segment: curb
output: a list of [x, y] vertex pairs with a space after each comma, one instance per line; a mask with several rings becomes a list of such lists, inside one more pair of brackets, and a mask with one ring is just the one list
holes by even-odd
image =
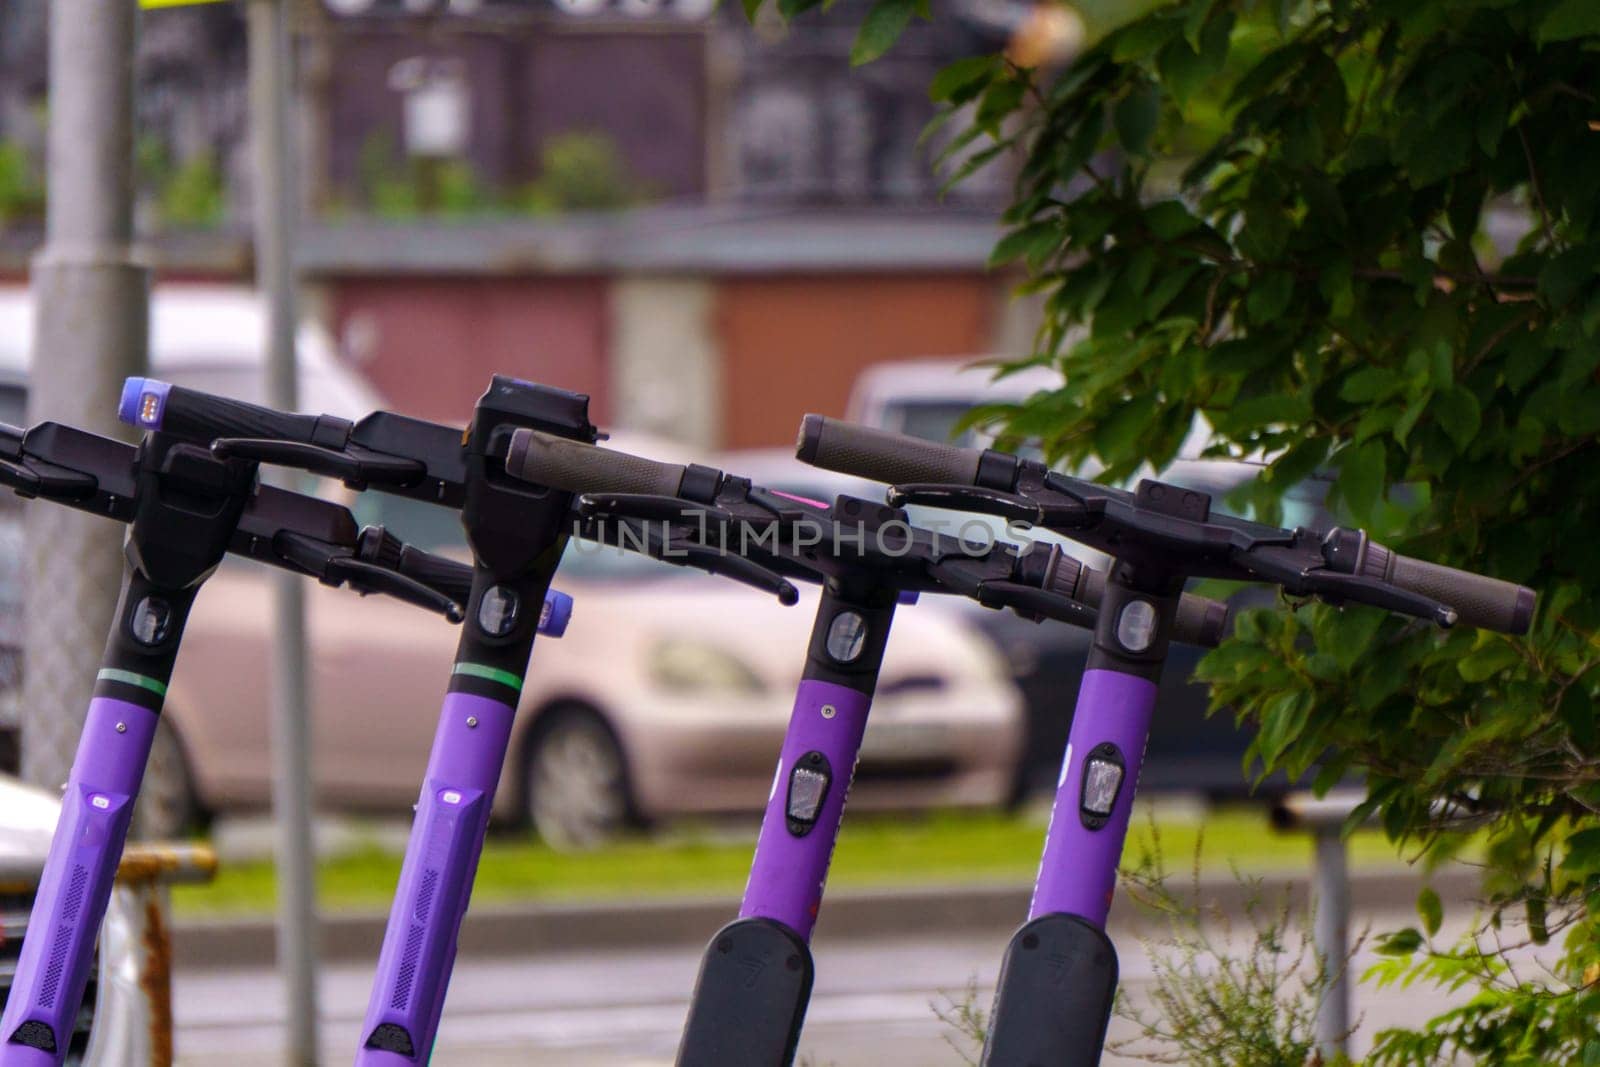
[[[658, 900], [491, 905], [470, 909], [462, 925], [459, 948], [464, 955], [507, 958], [535, 952], [589, 951], [698, 946], [737, 914], [738, 898], [717, 896]], [[1001, 939], [1022, 922], [1028, 910], [1031, 886], [1008, 883], [837, 891], [828, 895], [817, 930], [825, 939], [919, 937], [995, 932]], [[172, 924], [175, 966], [198, 969], [272, 966], [276, 958], [274, 924], [270, 918], [183, 919]], [[1200, 878], [1196, 888], [1205, 908], [1227, 915], [1244, 915], [1253, 899], [1276, 906], [1286, 898], [1292, 908], [1305, 908], [1309, 893], [1305, 875], [1286, 871], [1243, 883], [1231, 875]], [[338, 913], [319, 920], [319, 959], [331, 963], [375, 960], [381, 945], [387, 912]], [[1410, 911], [1423, 878], [1419, 871], [1399, 870], [1354, 873], [1350, 879], [1351, 911]], [[1446, 901], [1467, 901], [1478, 891], [1478, 872], [1460, 869], [1438, 873], [1429, 881]], [[1114, 925], [1133, 930], [1149, 926], [1159, 918], [1123, 893], [1112, 919]]]

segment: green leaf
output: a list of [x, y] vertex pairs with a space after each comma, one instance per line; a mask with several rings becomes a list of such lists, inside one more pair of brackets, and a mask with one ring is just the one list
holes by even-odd
[[1561, 864], [1563, 869], [1576, 874], [1582, 874], [1600, 871], [1600, 828], [1590, 828], [1573, 833], [1565, 840], [1565, 855]]
[[1594, 753], [1600, 734], [1597, 730], [1596, 711], [1593, 699], [1586, 687], [1581, 684], [1573, 684], [1568, 689], [1559, 706], [1559, 715], [1565, 725], [1573, 742], [1585, 753]]
[[1505, 638], [1495, 637], [1488, 640], [1482, 647], [1475, 649], [1457, 661], [1457, 670], [1463, 679], [1474, 684], [1481, 683], [1503, 670], [1520, 662], [1520, 657], [1514, 647]]
[[979, 103], [974, 121], [998, 139], [1001, 134], [1001, 123], [1014, 112], [1022, 101], [1027, 85], [1021, 77], [1007, 77], [991, 81], [985, 90]]
[[1296, 690], [1279, 694], [1270, 700], [1262, 714], [1262, 722], [1257, 744], [1263, 762], [1268, 769], [1275, 767], [1284, 750], [1300, 736], [1308, 723], [1311, 703], [1310, 695]]
[[991, 163], [1011, 146], [1007, 143], [1001, 143], [975, 153], [966, 159], [941, 185], [941, 193], [946, 192], [972, 174]]
[[961, 103], [976, 96], [1000, 67], [1000, 58], [991, 54], [966, 58], [947, 65], [934, 77], [929, 90], [930, 98], [935, 102]]
[[1212, 48], [1204, 52], [1193, 49], [1183, 37], [1175, 37], [1162, 48], [1157, 60], [1157, 68], [1162, 81], [1181, 107], [1194, 96], [1218, 73], [1226, 56], [1227, 37], [1222, 38], [1221, 48]]
[[1574, 248], [1552, 258], [1539, 273], [1538, 281], [1539, 289], [1552, 307], [1560, 308], [1572, 301], [1594, 277], [1597, 257], [1597, 250], [1589, 248]]
[[1277, 320], [1288, 307], [1294, 292], [1294, 277], [1286, 271], [1272, 271], [1261, 278], [1252, 286], [1246, 300], [1246, 306], [1251, 324], [1258, 326], [1270, 324]]
[[882, 56], [900, 37], [910, 22], [916, 9], [915, 0], [877, 0], [863, 21], [852, 48], [850, 60], [852, 66], [864, 65]]
[[1104, 109], [1096, 106], [1082, 119], [1067, 144], [1057, 165], [1057, 173], [1064, 177], [1073, 177], [1085, 165], [1097, 149], [1104, 130]]
[[1376, 949], [1379, 954], [1387, 956], [1405, 956], [1413, 954], [1425, 942], [1422, 934], [1414, 928], [1408, 928], [1382, 936], [1379, 940]]
[[1040, 261], [1064, 241], [1064, 234], [1055, 222], [1038, 222], [1010, 232], [999, 241], [989, 258], [988, 265], [992, 268], [1003, 265], [1021, 257], [1027, 257], [1030, 266]]
[[1481, 411], [1479, 403], [1471, 391], [1460, 385], [1436, 394], [1430, 408], [1440, 425], [1458, 447], [1464, 449], [1475, 438], [1481, 424]]
[[1170, 268], [1151, 289], [1145, 298], [1144, 311], [1146, 319], [1153, 319], [1162, 313], [1183, 290], [1199, 271], [1199, 267], [1190, 265], [1186, 267]]
[[785, 19], [791, 20], [806, 11], [823, 4], [826, 0], [778, 0], [778, 9]]
[[1567, 40], [1589, 36], [1600, 35], [1600, 5], [1591, 0], [1564, 0], [1547, 13], [1538, 25], [1536, 33], [1539, 40], [1544, 43]]
[[1119, 101], [1114, 109], [1113, 120], [1118, 138], [1127, 152], [1133, 155], [1141, 155], [1146, 152], [1159, 119], [1160, 91], [1152, 84], [1146, 83], [1135, 88]]
[[1422, 921], [1424, 929], [1429, 937], [1436, 935], [1442, 925], [1443, 909], [1441, 898], [1433, 888], [1426, 886], [1420, 890], [1416, 904], [1418, 914]]
[[1101, 424], [1094, 438], [1094, 447], [1098, 455], [1109, 464], [1128, 458], [1141, 434], [1150, 427], [1155, 404], [1154, 396], [1147, 395], [1123, 403]]
[[1127, 26], [1117, 32], [1110, 41], [1112, 60], [1118, 63], [1125, 63], [1141, 61], [1153, 55], [1169, 40], [1182, 31], [1183, 23], [1161, 15], [1142, 19]]
[[1580, 386], [1569, 386], [1563, 392], [1558, 406], [1557, 425], [1564, 433], [1576, 438], [1589, 437], [1600, 431], [1600, 391], [1586, 385]]
[[1382, 495], [1386, 470], [1386, 455], [1384, 446], [1380, 440], [1370, 440], [1357, 446], [1348, 447], [1339, 454], [1340, 469], [1335, 485], [1356, 519], [1365, 520], [1372, 512]]
[[1544, 945], [1549, 941], [1549, 934], [1547, 924], [1547, 905], [1542, 897], [1530, 896], [1526, 901], [1526, 912], [1530, 939], [1536, 944]]
[[1507, 386], [1514, 392], [1519, 392], [1535, 379], [1555, 354], [1555, 349], [1540, 334], [1524, 332], [1511, 341], [1504, 371]]
[[763, 0], [741, 0], [741, 7], [748, 21], [753, 22], [758, 14], [763, 4]]
[[1162, 200], [1148, 207], [1144, 216], [1145, 221], [1155, 235], [1163, 240], [1172, 240], [1192, 231], [1200, 225], [1200, 221], [1178, 200]]
[[1398, 374], [1388, 367], [1369, 366], [1356, 371], [1345, 380], [1339, 391], [1341, 399], [1357, 403], [1366, 403], [1386, 397], [1402, 385]]

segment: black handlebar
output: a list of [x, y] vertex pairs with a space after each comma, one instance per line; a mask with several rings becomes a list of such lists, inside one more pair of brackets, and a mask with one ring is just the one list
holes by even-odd
[[214, 439], [231, 437], [273, 439], [337, 449], [345, 446], [354, 423], [334, 416], [295, 414], [146, 378], [131, 377], [126, 380], [119, 406], [119, 418], [149, 431], [159, 431], [208, 442]]
[[985, 453], [923, 440], [808, 413], [802, 421], [796, 448], [797, 457], [812, 465], [889, 484], [922, 483], [976, 484]]
[[1524, 633], [1530, 625], [1537, 598], [1531, 589], [1498, 579], [1402, 555], [1368, 538], [1364, 531], [1335, 529], [1323, 542], [1323, 554], [1330, 568], [1349, 574], [1365, 576], [1449, 605], [1455, 609], [1461, 622], [1481, 628], [1510, 633]]
[[[766, 536], [731, 537], [726, 527], [742, 521], [760, 525], [811, 521], [816, 526], [835, 522], [836, 509], [787, 498], [710, 468], [659, 463], [645, 458], [529, 430], [515, 431], [505, 465], [511, 476], [580, 495], [580, 514], [590, 521], [581, 531], [588, 537], [604, 537], [604, 527], [591, 521], [604, 514], [694, 527], [699, 518], [699, 535], [707, 538], [706, 523], [722, 527], [719, 558], [738, 560], [726, 546], [764, 543]], [[1089, 625], [1104, 588], [1104, 576], [1053, 546], [1043, 566], [1011, 557], [1015, 546], [1002, 546], [974, 572], [947, 547], [937, 547], [940, 536], [906, 526], [908, 542], [886, 559], [871, 561], [865, 535], [843, 539], [854, 548], [854, 554], [819, 552], [817, 539], [800, 552], [790, 552], [782, 534], [769, 541], [762, 557], [765, 566], [817, 580], [830, 568], [876, 568], [900, 573], [895, 581], [907, 590], [933, 588], [969, 596], [990, 607], [1009, 607], [1032, 617], [1048, 617]], [[1226, 604], [1184, 593], [1174, 623], [1174, 639], [1211, 648], [1219, 642], [1227, 616]], [[924, 540], [925, 566], [920, 577], [906, 567], [913, 540]], [[865, 511], [843, 497], [846, 515], [864, 516]], [[705, 547], [691, 563], [711, 569], [704, 553], [717, 550]]]
[[516, 478], [550, 488], [577, 493], [600, 494], [631, 494], [672, 497], [679, 494], [687, 468], [682, 465], [664, 463], [530, 429], [515, 430], [511, 438], [506, 464], [507, 473]]
[[1274, 582], [1294, 591], [1308, 590], [1335, 600], [1347, 599], [1434, 618], [1444, 624], [1457, 621], [1510, 634], [1527, 631], [1537, 598], [1531, 588], [1400, 555], [1369, 540], [1363, 531], [1336, 529], [1318, 544], [1306, 530], [1284, 531], [1209, 512], [1209, 499], [1194, 493], [1168, 494], [1159, 482], [1146, 481], [1135, 494], [1050, 472], [1043, 465], [995, 450], [963, 449], [809, 414], [801, 422], [797, 457], [819, 467], [904, 487], [890, 492], [892, 503], [904, 500], [1019, 517], [1118, 555], [1146, 549], [1156, 563], [1193, 575]]

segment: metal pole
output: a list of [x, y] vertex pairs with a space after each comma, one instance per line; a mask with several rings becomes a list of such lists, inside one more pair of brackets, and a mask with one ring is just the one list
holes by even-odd
[[[120, 437], [128, 434], [114, 417], [123, 378], [145, 372], [148, 326], [148, 277], [132, 252], [133, 177], [132, 142], [136, 5], [129, 0], [53, 0], [50, 6], [47, 240], [32, 268], [36, 313], [29, 406], [31, 419], [56, 419]], [[20, 761], [25, 778], [54, 790], [66, 780], [95, 681], [103, 636], [111, 623], [122, 566], [122, 531], [117, 525], [67, 508], [33, 507], [26, 512], [28, 568]]]
[[1314, 832], [1314, 914], [1313, 939], [1319, 966], [1329, 978], [1316, 1018], [1316, 1041], [1323, 1059], [1330, 1063], [1346, 1053], [1350, 1028], [1349, 933], [1350, 893], [1347, 870], [1347, 847], [1337, 824], [1318, 825]]
[[[287, 1000], [287, 1064], [310, 1067], [318, 1062], [316, 917], [311, 816], [310, 731], [302, 580], [286, 573], [277, 577], [274, 592], [274, 646], [272, 679], [273, 801], [277, 831], [278, 922], [277, 949]], [[298, 405], [294, 347], [296, 327], [294, 280], [290, 246], [294, 225], [295, 184], [290, 160], [289, 107], [291, 56], [284, 0], [248, 0], [250, 106], [255, 153], [254, 220], [257, 285], [266, 307], [266, 401], [273, 407], [294, 411]]]

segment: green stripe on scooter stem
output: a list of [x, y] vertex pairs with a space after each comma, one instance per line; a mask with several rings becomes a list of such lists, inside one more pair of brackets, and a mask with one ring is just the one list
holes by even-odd
[[107, 668], [100, 670], [97, 676], [98, 680], [117, 682], [137, 686], [151, 691], [160, 696], [166, 696], [168, 686], [156, 679], [134, 672], [117, 669]]
[[506, 686], [520, 693], [524, 681], [513, 673], [484, 665], [467, 662], [454, 664], [453, 674], [463, 674], [496, 682]]

